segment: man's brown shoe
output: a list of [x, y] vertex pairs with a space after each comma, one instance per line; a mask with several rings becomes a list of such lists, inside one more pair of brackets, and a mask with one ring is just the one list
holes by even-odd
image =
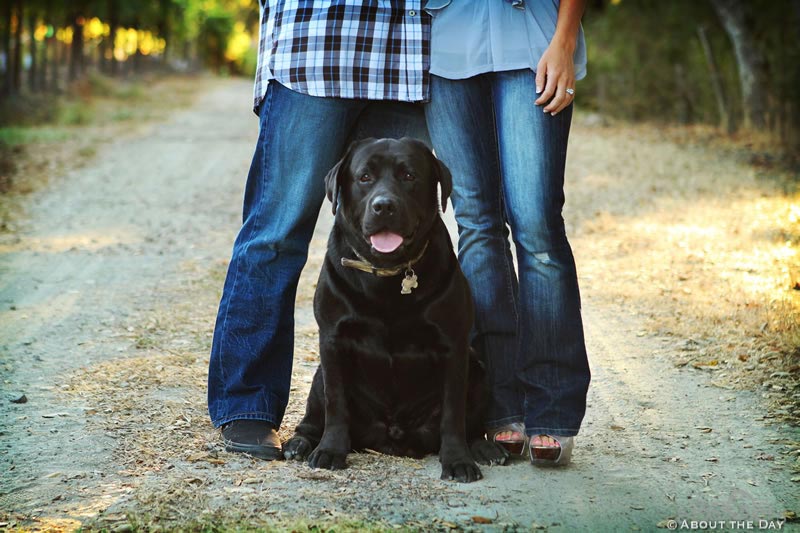
[[274, 460], [282, 458], [281, 443], [276, 431], [268, 422], [260, 420], [236, 420], [222, 426], [222, 435], [226, 452], [245, 453], [264, 460]]

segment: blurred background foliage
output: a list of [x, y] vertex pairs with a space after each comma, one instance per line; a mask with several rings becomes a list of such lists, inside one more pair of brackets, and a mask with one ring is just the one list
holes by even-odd
[[583, 20], [589, 56], [588, 75], [579, 85], [578, 104], [606, 115], [635, 121], [650, 120], [672, 123], [717, 125], [729, 134], [766, 134], [788, 150], [796, 150], [800, 144], [800, 116], [798, 105], [800, 90], [800, 0], [590, 0]]
[[[800, 145], [800, 112], [798, 105], [800, 65], [800, 0], [589, 0], [584, 21], [589, 53], [589, 76], [579, 84], [578, 105], [604, 116], [628, 120], [718, 126], [725, 134], [765, 136], [788, 153], [794, 153]], [[259, 15], [257, 0], [0, 0], [0, 95], [18, 107], [26, 105], [22, 96], [68, 92], [76, 81], [106, 77], [130, 77], [147, 72], [194, 72], [205, 69], [223, 75], [253, 76], [256, 64]]]
[[220, 74], [252, 75], [255, 69], [259, 15], [257, 1], [250, 0], [0, 0], [0, 71], [3, 75], [1, 91], [4, 96], [45, 92], [57, 93], [66, 90], [70, 83], [96, 73], [109, 76], [128, 76], [151, 71], [171, 71], [188, 72], [209, 69]]

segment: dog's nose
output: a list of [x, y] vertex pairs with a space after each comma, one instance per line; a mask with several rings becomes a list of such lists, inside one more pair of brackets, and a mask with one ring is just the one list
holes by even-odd
[[380, 196], [375, 198], [374, 198], [371, 204], [371, 209], [375, 215], [391, 215], [395, 212], [395, 207], [394, 202], [390, 199], [384, 196]]

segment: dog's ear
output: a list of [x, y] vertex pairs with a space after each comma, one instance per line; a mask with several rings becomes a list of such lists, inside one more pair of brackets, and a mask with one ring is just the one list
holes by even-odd
[[325, 177], [325, 181], [326, 195], [328, 199], [332, 204], [332, 212], [335, 216], [336, 213], [341, 180], [340, 177], [340, 172], [346, 159], [348, 158], [349, 152], [338, 162], [331, 169]]
[[325, 181], [326, 195], [328, 199], [332, 204], [332, 213], [336, 215], [339, 194], [344, 174], [348, 169], [352, 154], [357, 146], [374, 140], [372, 137], [351, 142], [341, 158], [328, 173], [325, 177]]
[[446, 210], [447, 201], [452, 191], [452, 176], [450, 171], [442, 161], [432, 155], [436, 176], [441, 188], [441, 203], [442, 213]]
[[437, 158], [431, 150], [430, 146], [419, 139], [408, 137], [404, 137], [399, 140], [417, 145], [427, 152], [429, 157], [434, 175], [441, 188], [441, 206], [442, 212], [445, 212], [447, 203], [452, 191], [452, 175], [448, 167], [442, 161]]

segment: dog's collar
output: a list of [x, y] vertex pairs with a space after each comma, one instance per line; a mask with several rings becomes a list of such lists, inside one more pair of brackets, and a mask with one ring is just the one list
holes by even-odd
[[404, 278], [401, 282], [401, 294], [411, 294], [411, 290], [418, 287], [418, 278], [412, 267], [416, 263], [422, 258], [427, 249], [429, 241], [426, 242], [418, 256], [411, 260], [395, 267], [385, 268], [380, 268], [373, 265], [362, 256], [353, 248], [353, 252], [360, 260], [355, 260], [347, 258], [341, 258], [341, 265], [345, 267], [352, 268], [375, 275], [379, 277], [389, 277], [404, 273]]
[[429, 241], [426, 241], [419, 254], [413, 259], [394, 267], [382, 268], [375, 266], [368, 261], [354, 249], [352, 251], [358, 258], [358, 260], [341, 257], [341, 265], [345, 267], [352, 268], [375, 275], [379, 277], [389, 277], [409, 272], [413, 275], [412, 266], [421, 260], [427, 249]]

